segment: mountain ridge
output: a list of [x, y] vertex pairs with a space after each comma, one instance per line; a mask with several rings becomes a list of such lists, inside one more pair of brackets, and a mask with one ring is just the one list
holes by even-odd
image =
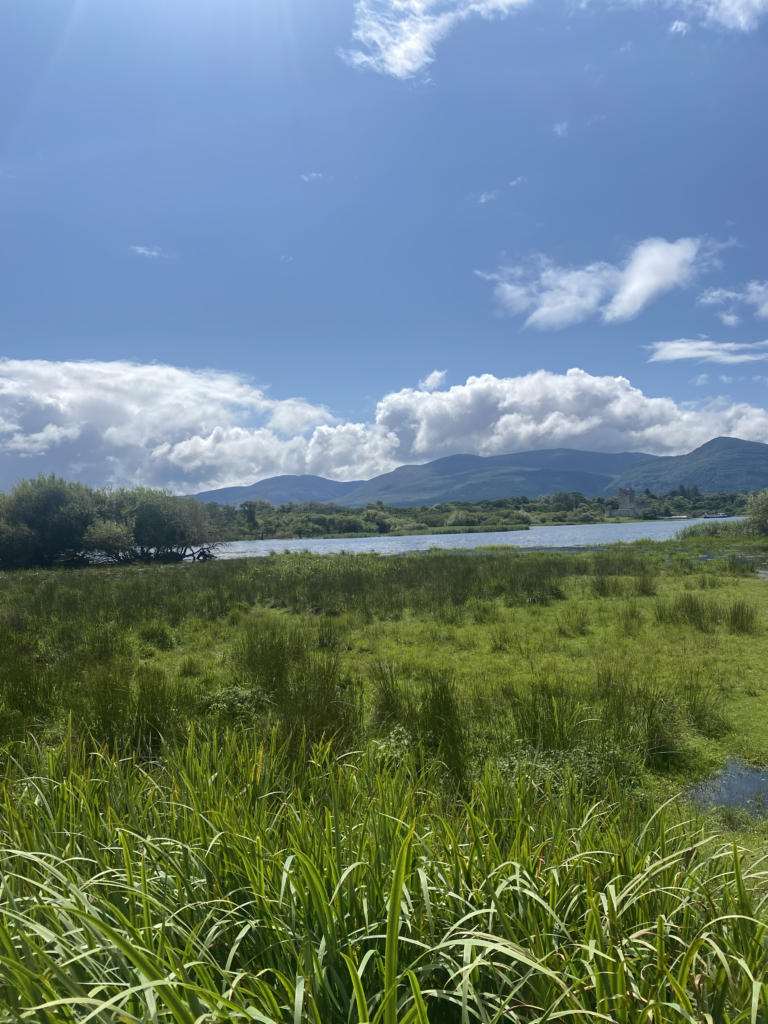
[[768, 444], [718, 436], [686, 455], [661, 457], [639, 452], [603, 453], [560, 448], [486, 456], [466, 454], [446, 456], [421, 465], [409, 464], [366, 481], [339, 482], [312, 475], [280, 475], [249, 485], [200, 492], [195, 496], [204, 501], [239, 504], [247, 500], [266, 500], [275, 505], [311, 501], [337, 503], [354, 509], [379, 500], [396, 507], [498, 499], [514, 496], [534, 497], [559, 491], [580, 492], [586, 497], [615, 495], [619, 486], [665, 494], [682, 484], [707, 493], [748, 491], [768, 488]]
[[266, 500], [273, 504], [308, 501], [343, 503], [347, 507], [364, 507], [367, 503], [379, 500], [393, 506], [432, 505], [452, 501], [472, 501], [522, 495], [530, 496], [561, 491], [578, 491], [587, 496], [599, 496], [613, 479], [636, 462], [652, 460], [654, 456], [638, 452], [606, 453], [557, 448], [489, 456], [467, 454], [447, 456], [421, 465], [406, 465], [366, 481], [337, 482], [310, 475], [284, 475], [265, 479], [252, 485], [215, 489], [196, 494], [200, 500], [239, 504], [247, 500]]

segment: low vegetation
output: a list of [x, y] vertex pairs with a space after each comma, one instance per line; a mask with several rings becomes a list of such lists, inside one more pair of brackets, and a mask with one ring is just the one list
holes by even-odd
[[761, 538], [695, 536], [681, 542], [608, 547], [578, 554], [517, 552], [509, 547], [384, 557], [292, 555], [192, 564], [21, 570], [0, 574], [0, 720], [4, 774], [0, 858], [0, 1012], [6, 1020], [362, 1022], [579, 1021], [768, 1020], [767, 878], [753, 851], [762, 834], [720, 837], [723, 825], [667, 798], [732, 754], [768, 760], [764, 675], [768, 638]]

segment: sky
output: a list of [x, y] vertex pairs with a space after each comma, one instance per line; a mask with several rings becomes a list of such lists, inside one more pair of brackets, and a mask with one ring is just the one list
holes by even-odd
[[679, 455], [722, 433], [768, 443], [768, 0], [634, 0], [74, 0], [0, 0], [0, 489], [22, 477], [52, 471], [96, 485], [149, 484], [184, 493], [294, 472], [361, 480], [401, 465], [461, 452], [488, 454], [557, 447]]

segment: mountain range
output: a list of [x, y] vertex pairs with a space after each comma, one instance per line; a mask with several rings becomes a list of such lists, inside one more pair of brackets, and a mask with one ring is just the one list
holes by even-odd
[[768, 444], [720, 436], [688, 454], [674, 457], [658, 457], [639, 452], [603, 453], [560, 448], [485, 457], [473, 455], [452, 455], [420, 465], [406, 465], [367, 481], [338, 482], [312, 475], [284, 475], [266, 479], [251, 485], [199, 492], [196, 496], [201, 500], [238, 505], [247, 500], [265, 500], [275, 505], [310, 501], [331, 502], [353, 508], [380, 500], [390, 506], [436, 505], [445, 502], [467, 502], [524, 495], [531, 498], [560, 491], [579, 492], [588, 497], [615, 495], [619, 486], [665, 493], [683, 484], [698, 487], [701, 492], [740, 492], [768, 488]]

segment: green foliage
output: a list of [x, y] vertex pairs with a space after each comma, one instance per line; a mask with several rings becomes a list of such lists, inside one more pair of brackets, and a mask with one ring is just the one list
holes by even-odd
[[654, 812], [647, 798], [604, 780], [596, 802], [567, 765], [520, 760], [502, 772], [489, 770], [474, 782], [465, 801], [446, 799], [432, 767], [420, 768], [416, 751], [396, 766], [373, 750], [338, 761], [326, 747], [295, 755], [245, 732], [235, 731], [204, 738], [194, 734], [160, 764], [101, 754], [69, 742], [47, 753], [28, 744], [6, 761], [3, 811], [0, 1008], [8, 1020], [32, 1019], [54, 1024], [90, 1019], [161, 1024], [205, 1020], [253, 1020], [287, 1024], [334, 1024], [357, 1020], [450, 1024], [464, 1020], [605, 1020], [626, 1022], [714, 1020], [764, 1019], [768, 1010], [766, 926], [759, 896], [767, 881], [760, 864], [750, 867], [740, 851], [708, 842], [665, 810]]
[[191, 498], [179, 498], [165, 492], [143, 487], [113, 490], [95, 490], [82, 484], [69, 482], [52, 474], [29, 480], [21, 480], [7, 493], [0, 494], [0, 567], [43, 566], [65, 563], [124, 563], [139, 560], [175, 561], [210, 555], [216, 543], [228, 539], [227, 514], [216, 506], [210, 506]]
[[768, 535], [768, 489], [750, 494], [747, 507], [747, 514], [750, 531], [755, 534], [764, 536]]

